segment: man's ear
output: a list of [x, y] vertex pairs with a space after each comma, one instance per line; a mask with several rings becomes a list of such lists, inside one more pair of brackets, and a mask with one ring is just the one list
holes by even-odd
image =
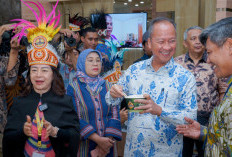
[[183, 45], [187, 50], [187, 47], [188, 49], [187, 44], [185, 40], [183, 41]]
[[85, 38], [84, 36], [81, 36], [81, 41], [84, 42]]
[[228, 38], [226, 41], [226, 45], [229, 50], [229, 55], [232, 55], [232, 38]]
[[147, 43], [148, 41], [148, 48], [151, 49], [151, 38], [149, 36]]

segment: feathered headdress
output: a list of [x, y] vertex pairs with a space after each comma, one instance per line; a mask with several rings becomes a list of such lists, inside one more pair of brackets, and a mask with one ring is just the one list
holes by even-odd
[[83, 29], [84, 29], [89, 26], [90, 23], [88, 19], [85, 18], [77, 15], [80, 13], [78, 13], [73, 17], [71, 18], [69, 14], [69, 29], [73, 31], [79, 31]]
[[106, 36], [107, 27], [106, 20], [106, 14], [105, 14], [103, 9], [100, 11], [96, 10], [90, 14], [90, 20], [92, 27], [96, 29], [98, 31], [98, 35], [101, 36]]
[[[57, 26], [59, 25], [60, 17], [60, 13], [58, 9], [58, 13], [57, 17], [55, 11], [58, 4], [59, 0], [57, 0], [57, 1], [51, 12], [47, 17], [47, 15], [44, 8], [40, 2], [35, 3], [37, 2], [26, 1], [20, 0], [24, 4], [32, 11], [36, 18], [37, 22], [37, 26], [30, 22], [26, 20], [22, 19], [15, 19], [11, 21], [16, 21], [20, 23], [18, 23], [13, 25], [16, 29], [16, 27], [20, 27], [22, 28], [20, 32], [12, 38], [19, 37], [19, 43], [23, 36], [27, 37], [28, 41], [31, 45], [27, 47], [29, 65], [40, 64], [45, 64], [57, 67], [59, 58], [55, 48], [49, 43], [53, 38], [57, 32], [59, 32], [61, 26]], [[37, 12], [28, 4], [31, 4], [35, 6], [39, 9], [39, 14], [35, 13]]]

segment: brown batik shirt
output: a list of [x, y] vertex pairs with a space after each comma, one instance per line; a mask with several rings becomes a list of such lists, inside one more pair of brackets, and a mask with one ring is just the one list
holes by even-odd
[[197, 88], [197, 93], [198, 111], [204, 111], [208, 113], [212, 111], [214, 107], [218, 105], [220, 101], [219, 98], [219, 94], [224, 93], [225, 93], [228, 86], [226, 81], [228, 80], [226, 78], [222, 79], [218, 79], [213, 69], [215, 67], [211, 64], [207, 63], [207, 52], [204, 52], [203, 56], [202, 57], [196, 65], [194, 63], [192, 59], [190, 58], [189, 53], [184, 54], [175, 58], [175, 61], [180, 64], [185, 68], [192, 72], [192, 74], [194, 74], [196, 80]]
[[7, 67], [9, 58], [8, 57], [4, 57], [0, 56], [0, 133], [2, 133], [4, 129], [5, 123], [6, 125], [7, 108], [6, 100], [5, 95], [5, 86], [9, 86], [14, 85], [17, 78], [19, 63], [17, 63], [7, 74]]

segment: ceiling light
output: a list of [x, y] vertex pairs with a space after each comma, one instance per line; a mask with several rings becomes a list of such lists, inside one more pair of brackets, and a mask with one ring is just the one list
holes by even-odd
[[115, 1], [112, 2], [115, 3]]
[[132, 2], [132, 0], [128, 0], [128, 2]]
[[139, 2], [142, 4], [144, 4], [144, 2], [142, 1]]
[[136, 4], [134, 5], [137, 7], [140, 5]]
[[127, 5], [129, 3], [124, 3], [124, 5]]

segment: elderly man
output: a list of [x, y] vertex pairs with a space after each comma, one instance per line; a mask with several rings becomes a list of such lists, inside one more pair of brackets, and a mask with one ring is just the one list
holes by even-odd
[[[200, 43], [199, 36], [202, 32], [202, 28], [198, 26], [188, 27], [184, 33], [184, 40], [183, 44], [188, 51], [187, 53], [182, 55], [175, 58], [175, 61], [180, 64], [185, 68], [192, 72], [194, 74], [197, 84], [197, 100], [198, 104], [197, 121], [202, 125], [207, 126], [209, 117], [214, 107], [217, 106], [224, 95], [225, 91], [226, 91], [227, 85], [226, 81], [217, 78], [216, 74], [214, 72], [214, 65], [207, 63], [207, 53], [204, 46]], [[193, 152], [194, 140], [190, 139], [191, 138], [184, 137], [183, 153], [183, 157], [188, 157], [192, 156]], [[203, 142], [197, 140], [196, 143], [198, 153], [198, 157], [203, 157], [204, 155]]]
[[229, 77], [228, 82], [229, 86], [222, 101], [219, 106], [215, 107], [210, 118], [208, 127], [203, 126], [199, 123], [189, 118], [185, 118], [189, 125], [178, 125], [176, 129], [179, 133], [191, 138], [198, 139], [206, 141], [205, 150], [205, 156], [215, 157], [228, 156], [232, 156], [232, 126], [231, 128], [232, 120], [232, 84], [232, 61], [231, 63], [232, 57], [232, 17], [223, 19], [205, 29], [200, 36], [200, 40], [203, 45], [205, 45], [208, 53], [208, 63], [215, 65], [214, 71], [219, 78]]
[[139, 95], [143, 94], [145, 100], [139, 99], [136, 101], [145, 105], [138, 107], [134, 110], [144, 110], [139, 113], [137, 112], [129, 112], [128, 121], [128, 126], [124, 156], [156, 156], [160, 157], [165, 156], [169, 157], [172, 156], [182, 156], [183, 137], [176, 132], [175, 127], [178, 124], [184, 124], [184, 117], [187, 115], [196, 120], [197, 103], [196, 102], [196, 84], [194, 76], [188, 71], [174, 61], [173, 56], [176, 50], [176, 33], [175, 24], [171, 19], [165, 18], [156, 18], [151, 23], [149, 30], [149, 35], [148, 44], [152, 51], [153, 55], [151, 58], [134, 64], [129, 67], [116, 85], [113, 85], [110, 90], [106, 95], [106, 99], [109, 104], [115, 105], [119, 104], [124, 92], [128, 95]]

